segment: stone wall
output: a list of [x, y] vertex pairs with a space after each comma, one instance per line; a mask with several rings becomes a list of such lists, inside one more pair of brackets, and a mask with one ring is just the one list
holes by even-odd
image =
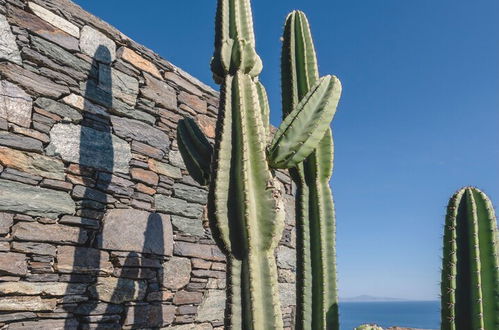
[[[197, 185], [187, 174], [175, 141], [177, 121], [184, 116], [194, 117], [209, 138], [213, 138], [218, 104], [218, 93], [152, 52], [67, 0], [0, 0], [0, 329], [106, 329], [129, 328], [222, 329], [225, 298], [225, 258], [213, 241], [205, 219], [206, 189]], [[287, 224], [278, 252], [280, 290], [286, 327], [292, 327], [295, 273], [293, 200], [290, 180], [284, 173], [276, 173], [286, 194]]]

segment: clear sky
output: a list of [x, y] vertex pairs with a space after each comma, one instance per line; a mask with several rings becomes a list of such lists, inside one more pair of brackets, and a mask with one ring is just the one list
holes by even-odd
[[[322, 75], [335, 73], [343, 82], [343, 94], [333, 126], [336, 150], [335, 157], [335, 170], [332, 182], [337, 210], [337, 244], [340, 296], [347, 297], [364, 294], [412, 299], [438, 300], [439, 291], [441, 240], [445, 208], [450, 195], [462, 185], [475, 185], [483, 189], [499, 206], [499, 0], [301, 0], [253, 0], [257, 48], [265, 64], [261, 78], [269, 93], [272, 109], [272, 123], [277, 126], [280, 121], [280, 37], [285, 17], [293, 8], [305, 11], [311, 23]], [[209, 69], [209, 63], [213, 49], [213, 31], [216, 0], [169, 1], [149, 0], [136, 1], [126, 0], [76, 0], [81, 6], [115, 26], [130, 37], [155, 51], [171, 62], [214, 87]]]

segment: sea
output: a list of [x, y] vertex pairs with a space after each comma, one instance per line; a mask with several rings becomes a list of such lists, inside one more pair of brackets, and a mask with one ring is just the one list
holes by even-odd
[[340, 302], [340, 330], [351, 330], [362, 324], [374, 323], [382, 327], [396, 326], [423, 329], [440, 329], [440, 301], [398, 301], [396, 302]]

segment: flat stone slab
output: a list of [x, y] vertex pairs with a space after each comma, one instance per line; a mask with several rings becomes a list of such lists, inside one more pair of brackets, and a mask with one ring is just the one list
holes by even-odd
[[0, 147], [0, 163], [5, 166], [24, 172], [48, 178], [64, 181], [65, 177], [64, 169], [64, 165], [62, 161], [35, 153], [24, 152], [9, 148], [4, 147]]
[[68, 194], [64, 192], [56, 191], [15, 182], [0, 179], [0, 211], [7, 211], [25, 214], [35, 216], [54, 218], [64, 214], [74, 214], [75, 210], [75, 204]]
[[145, 143], [164, 151], [169, 149], [170, 142], [169, 137], [162, 131], [147, 124], [140, 121], [114, 116], [112, 116], [111, 119], [116, 135], [122, 138], [131, 139]]
[[130, 145], [125, 141], [108, 132], [99, 131], [85, 126], [61, 123], [55, 125], [50, 132], [51, 141], [49, 145], [46, 149], [47, 155], [52, 156], [60, 155], [62, 159], [66, 161], [112, 172], [114, 171], [124, 173], [129, 173], [129, 162], [131, 159], [131, 154]]
[[0, 14], [0, 59], [4, 59], [8, 61], [11, 61], [18, 64], [22, 64], [22, 61], [19, 50], [16, 43], [15, 38], [10, 28], [10, 26], [5, 16]]
[[226, 298], [226, 294], [224, 290], [209, 290], [204, 300], [199, 307], [197, 316], [196, 320], [200, 322], [213, 321], [222, 321], [224, 317], [225, 306]]
[[134, 280], [122, 278], [108, 277], [99, 277], [97, 282], [93, 289], [93, 295], [102, 301], [116, 304], [120, 304], [126, 302], [138, 300], [142, 300], [145, 296], [147, 288], [147, 282], [142, 280]]
[[103, 249], [112, 250], [129, 251], [143, 253], [150, 253], [160, 255], [172, 255], [173, 245], [172, 226], [168, 215], [156, 213], [151, 213], [144, 211], [132, 209], [114, 209], [108, 211], [103, 220], [103, 230], [99, 237]]
[[169, 196], [163, 195], [155, 195], [155, 204], [158, 211], [170, 214], [178, 215], [190, 218], [200, 219], [203, 213], [204, 208], [202, 205], [198, 204], [189, 203], [182, 199], [174, 198]]
[[191, 266], [191, 261], [187, 258], [173, 257], [164, 264], [163, 281], [163, 286], [169, 289], [178, 290], [182, 288], [188, 284], [190, 280]]
[[41, 311], [53, 311], [57, 304], [57, 299], [53, 298], [52, 299], [42, 298], [38, 296], [33, 297], [31, 296], [8, 296], [0, 298], [0, 311], [27, 311], [32, 312]]
[[116, 45], [113, 40], [109, 38], [101, 32], [94, 29], [87, 25], [82, 28], [81, 32], [80, 41], [80, 47], [82, 51], [94, 59], [100, 62], [108, 64], [112, 62], [116, 59]]
[[11, 253], [0, 253], [0, 274], [7, 275], [12, 275], [25, 276], [27, 272], [27, 268], [26, 255], [23, 254], [10, 252]]
[[0, 80], [0, 117], [8, 120], [8, 121], [24, 127], [29, 127], [31, 123], [32, 101], [31, 97], [26, 92], [16, 85], [4, 80]]
[[13, 237], [18, 240], [40, 242], [45, 242], [69, 244], [81, 244], [85, 243], [88, 237], [88, 232], [77, 227], [74, 227], [57, 224], [43, 224], [36, 222], [18, 222], [13, 226], [12, 233]]
[[81, 37], [80, 36], [80, 32], [78, 27], [65, 19], [57, 15], [45, 8], [33, 2], [29, 2], [28, 5], [35, 15], [36, 15], [47, 22], [56, 27], [77, 38]]
[[0, 284], [0, 295], [32, 295], [55, 296], [62, 296], [68, 294], [84, 294], [88, 285], [85, 284], [77, 283], [49, 282], [4, 282]]
[[57, 262], [55, 266], [58, 271], [62, 273], [73, 273], [96, 274], [112, 274], [114, 269], [112, 263], [110, 262], [108, 253], [97, 249], [83, 247], [65, 246], [60, 246], [57, 251]]

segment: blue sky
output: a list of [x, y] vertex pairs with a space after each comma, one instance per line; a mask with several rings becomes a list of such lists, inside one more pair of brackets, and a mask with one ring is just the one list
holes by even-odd
[[[343, 95], [333, 126], [335, 142], [335, 170], [332, 182], [337, 210], [337, 246], [340, 296], [370, 295], [429, 300], [438, 300], [442, 228], [447, 200], [455, 190], [464, 185], [475, 185], [483, 189], [499, 206], [499, 0], [420, 0], [416, 1], [386, 0], [289, 0], [283, 1], [253, 0], [257, 48], [265, 64], [261, 78], [269, 93], [272, 109], [272, 123], [277, 126], [280, 121], [280, 37], [285, 17], [293, 8], [305, 11], [311, 23], [322, 75], [335, 73], [343, 82]], [[208, 65], [212, 53], [215, 0], [161, 1], [119, 1], [76, 0], [81, 6], [115, 26], [130, 37], [155, 51], [171, 62], [214, 87]]]

